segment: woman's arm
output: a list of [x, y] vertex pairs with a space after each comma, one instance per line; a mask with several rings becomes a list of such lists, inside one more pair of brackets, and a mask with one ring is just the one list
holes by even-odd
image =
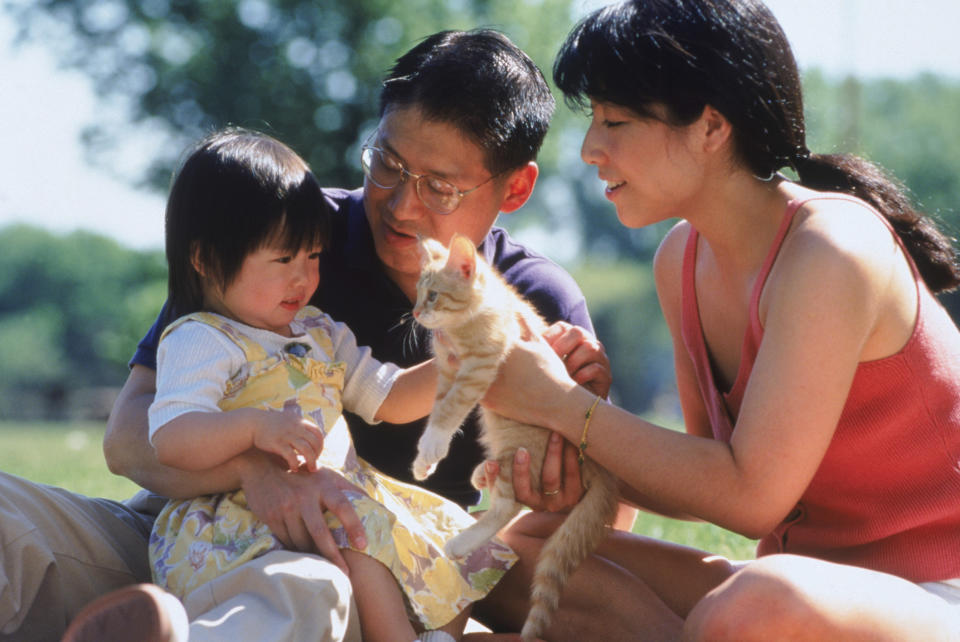
[[[821, 461], [840, 416], [864, 346], [877, 321], [879, 295], [889, 283], [890, 238], [884, 248], [881, 235], [857, 233], [851, 247], [837, 248], [836, 238], [849, 239], [850, 231], [829, 228], [797, 229], [782, 250], [777, 269], [766, 287], [763, 305], [765, 333], [730, 444], [660, 428], [610, 404], [600, 404], [595, 410], [587, 437], [590, 456], [613, 472], [642, 497], [654, 498], [672, 513], [689, 514], [751, 537], [762, 537], [778, 524], [801, 496]], [[549, 426], [574, 443], [580, 443], [586, 412], [595, 397], [568, 378], [561, 362], [543, 342], [529, 342], [513, 352], [486, 401], [500, 412], [527, 422]]]

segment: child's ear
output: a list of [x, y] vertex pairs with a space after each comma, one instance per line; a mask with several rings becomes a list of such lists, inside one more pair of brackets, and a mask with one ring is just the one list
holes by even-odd
[[194, 243], [191, 249], [190, 258], [191, 264], [193, 268], [199, 276], [204, 277], [206, 276], [206, 272], [204, 264], [201, 258], [200, 246], [196, 243]]
[[476, 272], [476, 247], [470, 239], [460, 234], [455, 234], [450, 242], [449, 255], [446, 268], [454, 271], [460, 274], [465, 280], [471, 280], [474, 276]]

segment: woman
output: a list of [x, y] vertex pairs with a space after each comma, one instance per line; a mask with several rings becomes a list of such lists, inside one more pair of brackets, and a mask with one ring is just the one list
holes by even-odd
[[[621, 478], [625, 496], [647, 510], [710, 522], [760, 540], [757, 560], [741, 565], [652, 540], [615, 535], [599, 553], [617, 569], [604, 572], [631, 595], [636, 635], [714, 639], [957, 639], [960, 630], [960, 333], [931, 293], [958, 286], [960, 276], [950, 244], [873, 165], [854, 157], [811, 154], [806, 145], [798, 70], [785, 37], [769, 10], [757, 0], [646, 0], [609, 6], [585, 18], [569, 35], [555, 63], [554, 79], [568, 99], [590, 104], [591, 122], [581, 149], [585, 162], [595, 165], [622, 224], [637, 228], [671, 218], [683, 219], [664, 238], [653, 263], [658, 294], [674, 342], [677, 383], [687, 434], [662, 429], [597, 398], [568, 378], [563, 363], [545, 343], [532, 341], [513, 353], [485, 402], [506, 415], [552, 428]], [[515, 530], [511, 543], [527, 557], [537, 546]], [[569, 590], [571, 604], [582, 597], [583, 575]], [[794, 182], [777, 172], [787, 166], [800, 177]]]

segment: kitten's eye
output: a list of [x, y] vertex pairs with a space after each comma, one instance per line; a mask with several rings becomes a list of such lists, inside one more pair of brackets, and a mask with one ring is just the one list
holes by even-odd
[[427, 292], [426, 300], [429, 304], [435, 302], [438, 297], [438, 292], [434, 290], [431, 290]]

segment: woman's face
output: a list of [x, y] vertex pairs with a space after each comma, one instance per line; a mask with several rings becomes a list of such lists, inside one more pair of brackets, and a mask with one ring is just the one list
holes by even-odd
[[597, 166], [599, 178], [606, 182], [605, 196], [615, 205], [619, 219], [625, 226], [633, 228], [645, 226], [671, 218], [684, 217], [702, 175], [702, 167], [694, 151], [689, 127], [675, 127], [655, 118], [641, 117], [630, 109], [607, 102], [591, 101], [592, 119], [581, 148], [583, 162]]

